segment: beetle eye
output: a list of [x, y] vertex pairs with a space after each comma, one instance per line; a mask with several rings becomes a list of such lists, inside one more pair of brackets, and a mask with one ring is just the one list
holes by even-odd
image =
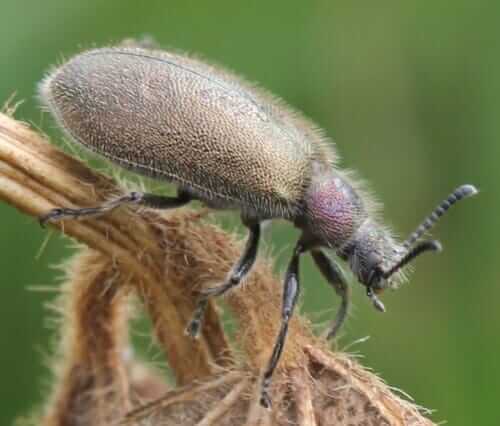
[[371, 287], [372, 285], [376, 285], [376, 283], [379, 279], [381, 275], [381, 267], [380, 269], [381, 258], [374, 251], [370, 251], [367, 255], [363, 263], [363, 267], [361, 271], [361, 282], [368, 287]]
[[372, 251], [368, 254], [366, 261], [366, 267], [367, 271], [375, 271], [376, 269], [380, 269], [380, 265], [382, 261], [381, 257], [376, 253], [376, 252]]

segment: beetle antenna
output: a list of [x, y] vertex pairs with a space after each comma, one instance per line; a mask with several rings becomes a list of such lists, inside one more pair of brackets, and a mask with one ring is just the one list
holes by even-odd
[[403, 244], [403, 247], [407, 249], [407, 253], [395, 264], [388, 270], [382, 272], [382, 276], [385, 280], [421, 254], [427, 251], [441, 251], [441, 244], [435, 240], [427, 240], [413, 246], [421, 237], [424, 234], [436, 224], [436, 223], [452, 205], [463, 199], [477, 194], [478, 190], [472, 185], [466, 184], [455, 189], [446, 199], [442, 201], [424, 221], [410, 236]]
[[435, 225], [437, 221], [441, 218], [448, 209], [458, 201], [474, 195], [478, 193], [478, 190], [472, 185], [466, 184], [455, 189], [446, 199], [442, 201], [415, 231], [410, 236], [403, 244], [403, 247], [409, 250], [418, 240], [419, 238]]
[[392, 267], [389, 270], [382, 273], [382, 278], [387, 279], [396, 272], [421, 254], [427, 251], [436, 251], [438, 252], [442, 250], [441, 244], [436, 240], [427, 240], [419, 243], [410, 250], [408, 251], [406, 255], [402, 258]]

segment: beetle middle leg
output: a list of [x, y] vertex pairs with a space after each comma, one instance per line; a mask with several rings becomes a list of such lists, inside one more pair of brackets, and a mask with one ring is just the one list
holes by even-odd
[[49, 222], [53, 222], [65, 219], [75, 219], [80, 217], [97, 215], [105, 213], [125, 204], [135, 204], [158, 209], [168, 209], [178, 207], [188, 203], [193, 199], [191, 195], [184, 191], [180, 190], [176, 197], [171, 197], [139, 192], [132, 192], [116, 199], [105, 202], [99, 206], [75, 209], [69, 208], [56, 208], [51, 210], [47, 213], [39, 217], [39, 221], [42, 226]]
[[288, 330], [289, 321], [292, 316], [298, 297], [300, 289], [299, 276], [299, 263], [300, 257], [306, 249], [304, 245], [299, 241], [295, 248], [294, 253], [287, 270], [285, 278], [282, 307], [281, 327], [270, 359], [267, 367], [263, 375], [261, 387], [261, 397], [260, 402], [263, 407], [270, 408], [271, 404], [271, 400], [268, 393], [268, 389], [270, 385], [272, 376], [277, 365], [283, 350]]
[[186, 333], [190, 336], [194, 338], [198, 336], [208, 302], [209, 298], [213, 296], [219, 296], [240, 284], [241, 280], [245, 277], [255, 262], [259, 244], [261, 227], [258, 221], [244, 220], [242, 221], [249, 230], [249, 235], [243, 252], [240, 258], [232, 269], [224, 283], [218, 286], [201, 291], [193, 317], [186, 328]]
[[332, 285], [336, 292], [341, 298], [341, 303], [335, 319], [331, 328], [327, 335], [327, 339], [334, 338], [344, 322], [348, 313], [350, 302], [350, 290], [342, 270], [338, 267], [336, 263], [329, 258], [320, 250], [312, 250], [311, 255], [315, 263], [328, 283]]

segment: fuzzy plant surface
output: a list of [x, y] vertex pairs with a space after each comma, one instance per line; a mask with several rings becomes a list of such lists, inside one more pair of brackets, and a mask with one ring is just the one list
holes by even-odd
[[[184, 208], [163, 212], [146, 209], [123, 207], [98, 217], [60, 222], [50, 226], [81, 243], [78, 253], [66, 261], [63, 281], [56, 306], [59, 313], [59, 347], [52, 361], [52, 388], [35, 423], [42, 426], [161, 425], [205, 426], [212, 425], [305, 425], [314, 426], [337, 425], [432, 425], [425, 411], [396, 394], [379, 378], [346, 353], [330, 350], [325, 340], [314, 335], [309, 322], [297, 313], [291, 321], [286, 345], [271, 387], [273, 410], [263, 409], [259, 403], [260, 375], [268, 361], [279, 326], [282, 284], [273, 273], [270, 261], [260, 258], [245, 285], [225, 297], [238, 331], [232, 341], [225, 333], [218, 308], [211, 300], [200, 337], [196, 341], [185, 336], [185, 328], [195, 308], [197, 292], [222, 281], [241, 250], [241, 242], [209, 220], [207, 211]], [[23, 214], [37, 217], [55, 207], [85, 208], [124, 193], [112, 179], [94, 171], [50, 144], [44, 136], [14, 119], [8, 108], [0, 116], [0, 199], [14, 206]], [[175, 385], [167, 383], [157, 371], [131, 356], [129, 336], [130, 299], [137, 296], [153, 325], [152, 330], [175, 380]]]

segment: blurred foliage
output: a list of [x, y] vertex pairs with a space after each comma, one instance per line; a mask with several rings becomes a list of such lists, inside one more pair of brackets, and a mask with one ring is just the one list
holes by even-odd
[[[483, 1], [356, 2], [291, 0], [270, 2], [119, 1], [3, 0], [0, 10], [0, 104], [16, 91], [16, 99], [26, 99], [17, 114], [61, 141], [48, 115], [41, 113], [35, 98], [36, 84], [50, 66], [84, 48], [151, 33], [162, 45], [198, 53], [235, 70], [277, 94], [315, 120], [335, 140], [344, 166], [356, 170], [366, 179], [385, 206], [384, 218], [405, 236], [456, 184], [475, 183], [482, 191], [479, 197], [465, 202], [451, 212], [433, 233], [445, 246], [443, 254], [419, 258], [410, 285], [383, 297], [389, 312], [383, 315], [374, 310], [353, 278], [355, 305], [339, 345], [343, 346], [368, 334], [371, 339], [352, 348], [364, 355], [366, 363], [393, 385], [405, 390], [422, 405], [436, 410], [433, 419], [455, 425], [497, 425], [499, 420], [495, 405], [500, 394], [499, 332], [500, 316], [496, 305], [500, 295], [495, 263], [500, 223], [498, 191], [500, 138], [500, 3]], [[10, 424], [15, 415], [25, 413], [42, 399], [49, 375], [45, 366], [50, 347], [49, 312], [43, 306], [55, 296], [44, 289], [56, 283], [57, 272], [49, 267], [67, 257], [70, 243], [53, 235], [38, 256], [48, 234], [36, 222], [1, 203], [0, 269], [3, 275], [0, 303], [1, 345], [0, 358], [0, 424]], [[318, 324], [334, 316], [335, 295], [306, 260], [303, 270], [303, 307]], [[289, 255], [293, 236], [290, 224], [276, 224], [267, 239], [279, 256], [279, 271]]]

